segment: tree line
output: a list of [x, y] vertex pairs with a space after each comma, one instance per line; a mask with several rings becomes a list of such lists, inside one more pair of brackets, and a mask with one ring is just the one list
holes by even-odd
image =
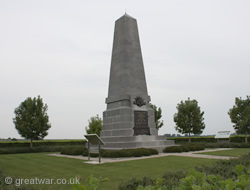
[[[42, 139], [48, 135], [48, 131], [51, 127], [51, 124], [49, 122], [49, 117], [47, 113], [48, 109], [48, 105], [43, 103], [43, 99], [39, 96], [34, 98], [29, 97], [24, 101], [16, 108], [14, 112], [15, 116], [13, 120], [15, 127], [20, 135], [25, 138], [30, 140], [30, 145], [32, 148], [32, 141], [35, 140]], [[173, 118], [176, 125], [175, 128], [180, 134], [189, 134], [189, 142], [191, 142], [190, 134], [201, 134], [205, 128], [204, 117], [204, 113], [198, 105], [198, 101], [194, 99], [192, 100], [188, 99], [177, 104], [177, 113], [175, 113]], [[247, 96], [246, 99], [235, 97], [235, 105], [227, 112], [230, 118], [232, 123], [234, 123], [233, 127], [238, 134], [245, 134], [245, 141], [247, 144], [247, 134], [250, 134], [250, 96]], [[100, 131], [102, 130], [102, 119], [97, 115], [90, 118], [88, 126], [84, 128], [88, 134], [93, 133], [100, 135]], [[150, 104], [150, 107], [154, 110], [155, 116], [155, 120], [156, 128], [159, 129], [164, 125], [161, 119], [162, 115], [162, 109], [157, 107], [156, 105]]]

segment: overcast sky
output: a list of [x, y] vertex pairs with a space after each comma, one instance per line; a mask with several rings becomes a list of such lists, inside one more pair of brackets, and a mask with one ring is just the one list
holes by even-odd
[[151, 103], [163, 109], [164, 126], [159, 130], [159, 134], [175, 133], [173, 118], [177, 104], [189, 97], [197, 100], [204, 114], [206, 127], [203, 134], [214, 134], [220, 130], [227, 130], [234, 131], [227, 112], [234, 104], [235, 97], [246, 99], [246, 95], [250, 95], [250, 24], [250, 1], [244, 0], [188, 0], [169, 0], [163, 1], [128, 0], [124, 1], [112, 0], [103, 1], [65, 0], [0, 0], [0, 138], [20, 138], [13, 123], [14, 109], [28, 97], [36, 97], [40, 95], [48, 106], [48, 113], [51, 125], [47, 139], [82, 139], [85, 132], [89, 117], [99, 114], [102, 118], [102, 112], [106, 110], [105, 98], [107, 98], [112, 46], [115, 21], [126, 13], [137, 19], [147, 83], [148, 92], [151, 97]]

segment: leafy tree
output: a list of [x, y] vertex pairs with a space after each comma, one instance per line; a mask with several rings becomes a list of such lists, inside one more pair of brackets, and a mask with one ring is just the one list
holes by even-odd
[[86, 128], [85, 126], [85, 129], [88, 135], [89, 134], [98, 134], [96, 135], [100, 136], [100, 133], [102, 129], [102, 119], [98, 116], [100, 115], [96, 115], [96, 116], [90, 118], [90, 120], [88, 120], [89, 124]]
[[236, 125], [233, 125], [234, 128], [238, 134], [245, 134], [245, 141], [247, 144], [247, 134], [250, 133], [250, 95], [249, 97], [248, 95], [246, 100], [241, 99], [241, 97], [239, 98], [236, 97], [235, 100], [235, 104], [232, 109], [230, 109], [228, 113], [231, 119], [231, 122], [235, 124]]
[[154, 110], [155, 118], [156, 129], [160, 130], [158, 129], [161, 128], [163, 125], [163, 119], [161, 122], [160, 120], [162, 116], [162, 109], [159, 107], [157, 110], [157, 106], [152, 104], [150, 104], [150, 107]]
[[198, 102], [195, 100], [190, 100], [190, 98], [184, 102], [182, 101], [178, 104], [177, 105], [176, 109], [177, 107], [178, 112], [174, 114], [174, 121], [176, 124], [176, 125], [175, 129], [180, 133], [185, 134], [183, 133], [188, 133], [189, 135], [189, 142], [191, 142], [190, 134], [201, 134], [203, 131], [205, 127], [205, 125], [203, 121], [204, 120], [203, 116], [204, 114], [205, 113], [200, 111], [200, 107], [198, 106]]
[[38, 98], [33, 98], [29, 97], [16, 108], [14, 112], [16, 117], [12, 119], [18, 132], [21, 136], [27, 139], [30, 139], [30, 147], [32, 147], [32, 141], [35, 140], [42, 139], [49, 134], [47, 131], [51, 126], [51, 124], [49, 124], [49, 117], [47, 114], [48, 107], [47, 104], [44, 105], [42, 100], [39, 95]]

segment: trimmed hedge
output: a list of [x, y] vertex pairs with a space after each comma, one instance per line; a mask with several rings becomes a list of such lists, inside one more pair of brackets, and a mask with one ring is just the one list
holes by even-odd
[[186, 146], [182, 146], [182, 152], [187, 152], [192, 151], [190, 147]]
[[[202, 142], [204, 143], [193, 143], [191, 144], [198, 145], [198, 144], [204, 146], [206, 148], [250, 148], [250, 142], [248, 143], [208, 143]], [[188, 144], [186, 143], [178, 143], [182, 145], [182, 146], [186, 146]]]
[[152, 156], [153, 155], [157, 155], [158, 154], [158, 150], [151, 148], [147, 149], [150, 150]]
[[[131, 149], [113, 150], [105, 150], [101, 149], [101, 155], [102, 157], [111, 158], [130, 157], [135, 157], [148, 156], [158, 154], [158, 151], [156, 149], [138, 148], [136, 149]], [[83, 156], [88, 156], [88, 151], [86, 148], [82, 153]], [[99, 155], [97, 154], [92, 154], [91, 152], [90, 156], [92, 157], [96, 157]]]
[[208, 148], [250, 148], [250, 143], [208, 143], [204, 144], [205, 147]]
[[102, 155], [102, 157], [114, 158], [123, 157], [132, 157], [132, 155], [131, 151], [127, 150], [123, 149], [125, 150], [114, 151], [110, 150], [105, 151]]
[[[214, 138], [214, 136], [205, 136], [201, 137], [191, 137], [191, 142], [194, 143], [217, 143], [217, 139]], [[230, 138], [230, 142], [233, 143], [244, 143], [245, 141], [245, 136], [243, 135], [237, 135], [235, 136], [231, 136]], [[189, 137], [167, 137], [167, 140], [175, 140], [175, 143], [180, 143], [189, 142]], [[248, 142], [250, 142], [250, 135], [248, 135]]]
[[[88, 156], [88, 149], [87, 148], [83, 151], [82, 156]], [[90, 153], [90, 157], [98, 157], [99, 155], [100, 154]], [[106, 150], [101, 149], [101, 155], [103, 155], [103, 154]]]
[[87, 148], [86, 147], [80, 146], [78, 147], [68, 147], [62, 148], [61, 153], [61, 154], [70, 155], [82, 155], [85, 150], [86, 152]]
[[[217, 142], [216, 138], [215, 140], [213, 136], [208, 136], [210, 137], [191, 137], [191, 141], [192, 143], [197, 142], [208, 142], [210, 143]], [[167, 140], [175, 140], [175, 143], [185, 143], [183, 142], [188, 143], [189, 141], [189, 137], [168, 137]]]
[[171, 147], [167, 147], [163, 149], [163, 152], [166, 153], [176, 153], [183, 152], [182, 149], [182, 147], [180, 146], [169, 146]]
[[195, 146], [195, 150], [196, 148], [195, 152], [196, 151], [204, 150], [205, 149], [204, 145], [198, 144], [194, 145], [190, 144], [192, 145], [189, 147]]
[[[73, 146], [82, 145], [84, 146], [87, 141], [85, 140], [39, 140], [37, 141], [33, 141], [33, 147], [46, 146]], [[30, 141], [0, 141], [0, 148], [20, 147], [30, 147]]]
[[114, 158], [123, 157], [135, 157], [148, 156], [158, 154], [158, 151], [154, 149], [140, 148], [136, 148], [138, 149], [124, 149], [115, 151], [109, 150], [104, 151], [102, 155], [102, 157]]
[[[0, 154], [8, 154], [25, 153], [31, 153], [48, 152], [60, 152], [63, 148], [70, 147], [68, 148], [72, 149], [72, 147], [77, 147], [75, 146], [41, 146], [37, 147], [32, 147], [34, 148], [26, 147], [20, 147], [4, 148], [0, 148]], [[77, 146], [80, 147], [82, 148], [82, 146]]]
[[163, 150], [164, 153], [176, 153], [185, 152], [194, 151], [203, 150], [206, 148], [203, 145], [199, 144], [187, 144], [189, 145], [177, 146], [171, 146], [167, 147], [164, 149]]

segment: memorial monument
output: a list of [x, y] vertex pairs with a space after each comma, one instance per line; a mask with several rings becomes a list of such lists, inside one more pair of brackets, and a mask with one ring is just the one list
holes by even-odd
[[142, 147], [149, 148], [154, 148], [160, 150], [160, 151], [167, 146], [174, 145], [174, 141], [167, 141], [164, 136], [158, 136], [158, 130], [156, 129], [154, 115], [154, 110], [150, 108], [149, 101], [150, 103], [150, 97], [148, 94], [142, 56], [136, 19], [126, 14], [124, 15], [115, 22], [115, 27], [111, 63], [109, 83], [108, 96], [106, 99], [107, 109], [103, 113], [103, 124], [101, 134], [101, 138], [105, 143], [104, 149], [115, 149], [138, 148]]

